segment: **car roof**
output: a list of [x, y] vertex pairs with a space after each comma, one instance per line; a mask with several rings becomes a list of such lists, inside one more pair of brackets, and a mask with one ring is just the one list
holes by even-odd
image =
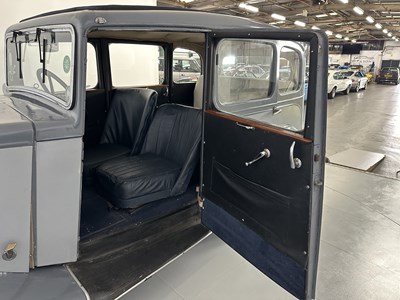
[[[43, 26], [45, 24], [72, 24], [84, 30], [92, 27], [101, 25], [105, 27], [116, 26], [148, 27], [163, 28], [190, 28], [205, 31], [222, 30], [226, 29], [261, 30], [268, 28], [274, 28], [273, 26], [251, 20], [246, 18], [188, 9], [150, 6], [102, 5], [104, 6], [85, 6], [53, 11], [37, 15], [23, 20], [7, 29], [8, 32], [29, 27]], [[101, 19], [105, 23], [97, 23]]]

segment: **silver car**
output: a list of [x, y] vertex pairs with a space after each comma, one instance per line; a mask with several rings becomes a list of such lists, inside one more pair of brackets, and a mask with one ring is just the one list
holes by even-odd
[[344, 76], [350, 79], [351, 79], [352, 83], [351, 90], [357, 92], [359, 92], [360, 89], [362, 89], [366, 90], [367, 88], [368, 83], [368, 79], [365, 73], [361, 72], [363, 71], [350, 70], [350, 71], [343, 72]]

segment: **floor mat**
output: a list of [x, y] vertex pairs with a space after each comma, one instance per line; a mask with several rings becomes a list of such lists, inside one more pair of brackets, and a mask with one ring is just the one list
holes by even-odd
[[185, 209], [165, 217], [159, 220], [140, 225], [134, 224], [122, 231], [115, 232], [111, 231], [101, 235], [96, 235], [96, 239], [88, 239], [80, 244], [80, 256], [78, 261], [69, 265], [71, 270], [82, 284], [89, 294], [91, 299], [113, 299], [155, 271], [188, 248], [209, 232], [200, 223], [200, 210], [195, 204]]
[[81, 240], [92, 238], [93, 236], [106, 231], [113, 232], [120, 230], [132, 224], [142, 224], [173, 213], [196, 203], [196, 197], [195, 186], [189, 187], [186, 192], [179, 196], [163, 199], [159, 201], [155, 201], [134, 210], [110, 208], [106, 200], [95, 191], [93, 187], [84, 187], [82, 194], [80, 234]]

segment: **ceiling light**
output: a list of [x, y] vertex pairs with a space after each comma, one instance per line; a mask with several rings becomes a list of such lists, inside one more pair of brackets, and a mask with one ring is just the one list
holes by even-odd
[[275, 13], [274, 13], [270, 15], [272, 16], [271, 17], [278, 20], [282, 20], [282, 21], [286, 20], [286, 17]]
[[358, 41], [356, 39], [352, 39], [351, 41], [352, 43], [356, 43]]
[[341, 34], [337, 34], [334, 36], [338, 39], [341, 39], [343, 36]]
[[331, 12], [330, 14], [329, 12], [329, 15], [334, 16], [339, 15], [335, 12]]
[[307, 24], [301, 21], [296, 20], [294, 23], [296, 26], [305, 27], [306, 25]]
[[325, 31], [325, 33], [329, 36], [333, 35], [333, 32], [329, 30]]
[[395, 40], [396, 40], [396, 37], [393, 36], [392, 39]]
[[354, 6], [353, 9], [354, 12], [360, 15], [363, 15], [364, 14], [364, 10], [357, 6]]
[[195, 1], [193, 0], [180, 0], [181, 2], [188, 3]]
[[253, 13], [257, 13], [259, 12], [259, 8], [245, 3], [240, 3], [238, 7], [242, 9]]
[[387, 34], [389, 31], [386, 29], [381, 30], [383, 31], [383, 33]]
[[348, 4], [348, 0], [340, 0], [340, 2], [345, 3], [343, 4]]
[[379, 23], [376, 23], [375, 26], [376, 28], [381, 29], [382, 29], [383, 26]]
[[399, 42], [399, 39], [397, 38], [394, 40], [397, 42]]
[[348, 41], [349, 39], [349, 37], [344, 37], [344, 40]]
[[320, 30], [320, 28], [314, 25], [314, 27], [313, 25], [311, 29], [316, 30]]
[[370, 16], [367, 16], [366, 19], [368, 22], [372, 24], [373, 22], [374, 24], [374, 18]]
[[387, 35], [390, 37], [394, 36], [393, 35], [393, 34], [389, 32]]
[[321, 18], [329, 16], [326, 14], [320, 14], [315, 16], [318, 18]]

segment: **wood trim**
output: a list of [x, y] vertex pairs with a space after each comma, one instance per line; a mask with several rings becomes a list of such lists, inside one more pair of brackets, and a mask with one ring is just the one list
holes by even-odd
[[312, 143], [312, 140], [305, 138], [301, 135], [297, 133], [286, 130], [282, 128], [275, 127], [255, 121], [233, 115], [228, 114], [213, 110], [206, 110], [205, 113], [211, 115], [222, 118], [230, 120], [247, 126], [251, 126], [258, 129], [275, 134], [285, 136], [292, 138], [297, 141], [304, 143]]

